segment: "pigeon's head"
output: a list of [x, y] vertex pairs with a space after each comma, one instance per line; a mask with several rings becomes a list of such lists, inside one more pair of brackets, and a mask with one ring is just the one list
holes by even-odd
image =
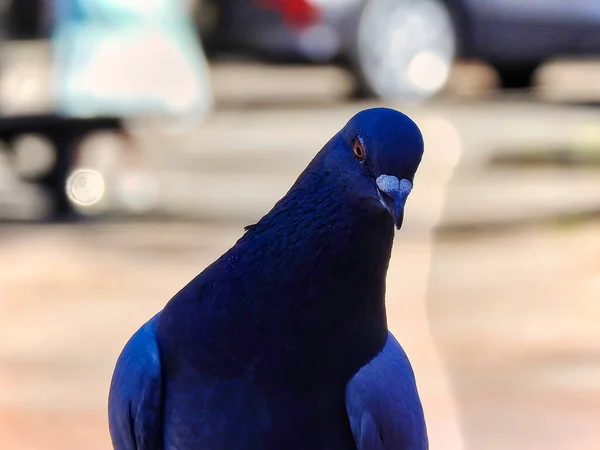
[[399, 230], [403, 221], [405, 203], [413, 185], [414, 177], [422, 157], [424, 144], [422, 135], [417, 125], [407, 116], [395, 110], [386, 108], [375, 108], [361, 111], [348, 122], [333, 141], [333, 154], [337, 171], [346, 186], [346, 190], [353, 200], [357, 201], [374, 211], [387, 211], [391, 216], [395, 225]]

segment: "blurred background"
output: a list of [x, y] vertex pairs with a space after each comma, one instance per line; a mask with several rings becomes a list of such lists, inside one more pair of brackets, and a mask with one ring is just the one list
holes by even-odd
[[600, 434], [600, 152], [600, 2], [586, 0], [0, 0], [0, 437], [9, 450], [110, 449], [105, 404], [115, 361], [127, 338], [192, 278], [236, 241], [244, 226], [258, 219], [282, 196], [321, 146], [359, 110], [381, 105], [403, 110], [419, 124], [425, 137], [426, 151], [389, 269], [387, 298], [390, 326], [411, 356], [424, 403], [432, 449], [598, 449]]

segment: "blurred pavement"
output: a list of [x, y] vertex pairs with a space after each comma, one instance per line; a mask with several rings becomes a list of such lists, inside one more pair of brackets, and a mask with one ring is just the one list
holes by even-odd
[[[565, 217], [597, 213], [600, 200], [598, 166], [549, 164], [542, 167], [493, 163], [498, 156], [554, 150], [580, 155], [598, 152], [600, 109], [541, 103], [520, 96], [495, 98], [483, 88], [489, 80], [484, 70], [479, 95], [462, 102], [450, 94], [424, 106], [389, 105], [409, 113], [423, 129], [427, 150], [410, 199], [404, 228], [398, 235], [388, 277], [389, 323], [413, 361], [426, 410], [432, 449], [562, 449], [595, 450], [600, 439], [600, 384], [598, 316], [600, 229], [598, 222], [564, 224]], [[187, 282], [235, 242], [245, 225], [261, 217], [288, 188], [315, 152], [356, 112], [375, 103], [342, 103], [338, 97], [322, 98], [334, 86], [345, 90], [344, 78], [330, 69], [278, 69], [294, 75], [280, 77], [256, 67], [244, 73], [224, 66], [215, 69], [215, 89], [222, 108], [204, 123], [188, 128], [168, 128], [149, 121], [133, 124], [140, 151], [125, 162], [122, 176], [130, 170], [151, 174], [157, 184], [154, 210], [143, 221], [103, 222], [64, 226], [6, 225], [0, 233], [0, 436], [10, 450], [110, 449], [106, 419], [106, 392], [116, 357], [129, 336]], [[268, 88], [281, 89], [276, 101], [267, 96]], [[463, 79], [456, 85], [473, 87]], [[276, 87], [274, 79], [287, 79]], [[119, 182], [108, 188], [121, 189]]]

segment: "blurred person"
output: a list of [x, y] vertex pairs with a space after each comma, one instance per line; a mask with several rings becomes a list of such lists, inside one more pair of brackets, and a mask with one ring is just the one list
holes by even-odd
[[186, 0], [54, 0], [53, 5], [54, 22], [53, 45], [55, 59], [54, 94], [59, 110], [69, 115], [85, 116], [104, 115], [124, 117], [137, 116], [164, 116], [188, 119], [199, 119], [211, 111], [213, 104], [207, 61], [201, 44], [198, 40], [190, 16], [190, 3]]

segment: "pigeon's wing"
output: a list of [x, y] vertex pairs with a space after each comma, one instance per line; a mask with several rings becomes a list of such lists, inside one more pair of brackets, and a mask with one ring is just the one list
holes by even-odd
[[428, 440], [422, 405], [418, 394], [413, 371], [405, 352], [391, 333], [388, 333], [387, 341], [381, 352], [360, 370], [349, 382], [346, 388], [346, 408], [352, 431], [358, 450], [428, 450]]
[[134, 334], [126, 345], [118, 359], [111, 383], [109, 394], [109, 426], [114, 450], [162, 450], [162, 389], [161, 368], [159, 352], [155, 331], [156, 322], [159, 315], [157, 314]]

